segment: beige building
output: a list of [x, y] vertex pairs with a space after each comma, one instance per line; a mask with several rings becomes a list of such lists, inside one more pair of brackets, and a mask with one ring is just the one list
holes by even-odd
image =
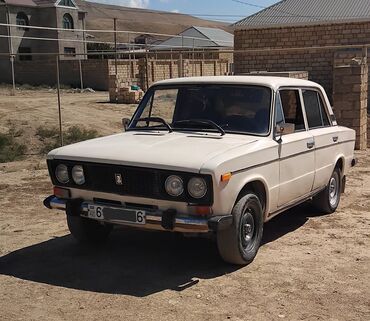
[[[24, 54], [60, 53], [68, 54], [68, 56], [61, 57], [61, 59], [75, 59], [77, 54], [82, 54], [86, 53], [86, 47], [82, 41], [84, 38], [84, 32], [80, 31], [75, 31], [36, 29], [29, 28], [26, 26], [33, 26], [59, 28], [74, 30], [78, 29], [80, 30], [84, 29], [85, 21], [85, 12], [81, 11], [74, 0], [0, 0], [0, 22], [18, 25], [15, 27], [8, 27], [0, 26], [0, 35], [7, 36], [0, 38], [0, 53]], [[17, 55], [15, 60], [29, 60], [40, 59], [42, 55], [34, 56]], [[55, 41], [34, 39], [26, 39], [28, 38], [43, 38], [56, 39]], [[1, 67], [5, 64], [3, 55], [1, 63]], [[11, 36], [13, 38], [5, 38]], [[4, 59], [9, 61], [9, 58]]]

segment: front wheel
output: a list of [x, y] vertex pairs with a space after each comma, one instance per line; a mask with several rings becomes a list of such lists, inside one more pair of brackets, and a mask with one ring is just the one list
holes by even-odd
[[316, 196], [314, 197], [313, 201], [314, 205], [317, 209], [326, 213], [326, 214], [330, 214], [336, 211], [340, 201], [341, 191], [341, 173], [339, 168], [335, 168], [329, 180], [329, 182], [326, 188]]
[[67, 222], [70, 232], [79, 242], [84, 243], [100, 243], [105, 241], [108, 237], [112, 229], [112, 225], [103, 225], [96, 221], [78, 216], [67, 215]]
[[234, 207], [232, 212], [233, 218], [233, 222], [230, 227], [217, 233], [217, 243], [219, 252], [223, 260], [231, 264], [246, 265], [252, 262], [256, 255], [260, 246], [263, 232], [263, 213], [261, 204], [259, 198], [252, 192], [246, 192], [237, 202]]

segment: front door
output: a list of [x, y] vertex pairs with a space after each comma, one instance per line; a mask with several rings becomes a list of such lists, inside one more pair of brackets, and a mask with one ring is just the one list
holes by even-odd
[[279, 147], [279, 190], [278, 207], [283, 207], [308, 194], [312, 191], [315, 173], [315, 166], [314, 141], [313, 137], [307, 129], [305, 120], [303, 114], [301, 93], [299, 89], [283, 89], [277, 94], [276, 105], [276, 121], [277, 125], [284, 123], [294, 124], [294, 132], [282, 135]]

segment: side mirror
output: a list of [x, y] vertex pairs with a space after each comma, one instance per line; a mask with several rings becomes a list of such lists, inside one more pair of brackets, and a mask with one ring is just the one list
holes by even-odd
[[124, 131], [126, 131], [130, 122], [130, 119], [126, 118], [123, 118], [122, 121], [122, 123]]
[[279, 139], [277, 139], [280, 143], [281, 141], [281, 137], [284, 135], [291, 134], [295, 132], [295, 124], [289, 123], [283, 123], [276, 125], [276, 137], [280, 136]]

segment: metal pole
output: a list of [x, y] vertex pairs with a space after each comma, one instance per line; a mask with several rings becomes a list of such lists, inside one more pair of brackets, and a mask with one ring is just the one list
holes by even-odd
[[59, 127], [60, 145], [63, 146], [64, 144], [63, 140], [62, 121], [62, 114], [61, 107], [60, 88], [60, 82], [59, 63], [59, 55], [57, 55], [56, 58], [57, 76], [56, 74], [57, 80], [57, 90], [58, 104], [59, 122]]
[[115, 73], [116, 79], [118, 75], [117, 58], [117, 18], [114, 18], [114, 41], [115, 51], [114, 49], [115, 53]]
[[82, 19], [83, 35], [83, 44], [85, 57], [83, 58], [86, 59], [87, 57], [87, 50], [86, 35], [85, 28], [86, 30], [86, 25], [85, 18], [86, 20], [86, 15], [84, 12], [83, 21]]
[[11, 70], [12, 78], [12, 87], [11, 96], [15, 96], [15, 74], [14, 61], [13, 46], [11, 34], [10, 19], [10, 15], [8, 6], [4, 6], [6, 7], [6, 19], [8, 26], [7, 30], [8, 32], [8, 42], [10, 57]]
[[82, 63], [80, 58], [79, 61], [79, 66], [80, 82], [80, 87], [82, 91], [84, 88], [83, 78], [82, 69]]
[[150, 89], [149, 88], [149, 73], [148, 66], [149, 62], [148, 55], [147, 38], [145, 38], [145, 53], [146, 51], [145, 58], [145, 64], [146, 80], [146, 90]]
[[194, 53], [195, 49], [195, 40], [193, 37], [193, 45], [192, 58], [193, 62], [192, 60], [192, 76], [194, 76], [195, 64], [195, 51]]

